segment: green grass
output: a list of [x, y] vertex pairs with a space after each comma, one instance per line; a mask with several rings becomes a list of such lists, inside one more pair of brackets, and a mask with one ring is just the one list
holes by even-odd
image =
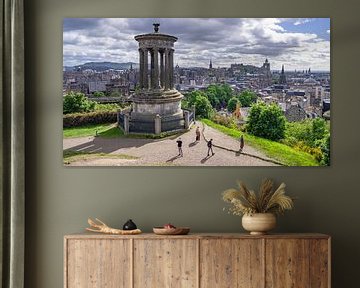
[[76, 161], [86, 160], [97, 159], [125, 159], [127, 160], [138, 159], [140, 158], [134, 156], [123, 154], [115, 154], [99, 153], [85, 152], [69, 150], [65, 150], [64, 152], [63, 150], [63, 163], [65, 164], [69, 164]]
[[67, 128], [63, 128], [63, 138], [74, 138], [78, 137], [95, 136], [97, 130], [99, 138], [100, 137], [110, 138], [114, 138], [122, 136], [123, 134], [122, 130], [118, 128], [116, 123], [113, 123], [109, 124], [105, 124], [89, 125], [77, 127]]
[[300, 151], [294, 149], [284, 144], [283, 144], [258, 137], [240, 131], [236, 129], [229, 128], [215, 123], [210, 120], [206, 119], [200, 120], [205, 124], [225, 134], [238, 139], [242, 135], [244, 135], [245, 145], [249, 145], [263, 152], [266, 156], [276, 160], [286, 165], [291, 166], [320, 166], [313, 156], [307, 153]]

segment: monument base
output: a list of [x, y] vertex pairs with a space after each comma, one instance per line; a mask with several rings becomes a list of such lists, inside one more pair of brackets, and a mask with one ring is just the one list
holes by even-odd
[[[156, 133], [155, 128], [155, 123], [156, 115], [143, 115], [135, 114], [131, 113], [129, 121], [129, 133], [135, 133], [154, 134]], [[174, 115], [160, 116], [160, 121], [161, 123], [160, 128], [161, 132], [170, 132], [174, 130], [185, 130], [185, 124], [184, 115], [182, 111]]]
[[[129, 115], [129, 133], [136, 133], [157, 134], [160, 132], [167, 132], [186, 129], [185, 124], [184, 112], [181, 108], [181, 100], [184, 96], [176, 90], [168, 90], [156, 89], [154, 90], [143, 90], [134, 95], [133, 100], [133, 108]], [[158, 120], [157, 124], [154, 123]]]

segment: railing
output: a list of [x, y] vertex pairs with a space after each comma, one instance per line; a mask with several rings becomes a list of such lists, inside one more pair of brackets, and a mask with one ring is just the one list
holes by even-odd
[[190, 110], [192, 111], [189, 111], [189, 123], [194, 122], [195, 122], [195, 115], [194, 111]]

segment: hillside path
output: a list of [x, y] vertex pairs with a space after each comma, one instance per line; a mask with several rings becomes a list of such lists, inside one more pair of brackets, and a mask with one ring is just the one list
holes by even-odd
[[[68, 166], [168, 166], [254, 166], [277, 166], [276, 164], [249, 156], [214, 147], [215, 155], [207, 157], [207, 144], [203, 136], [199, 142], [195, 142], [195, 130], [198, 125], [201, 131], [204, 125], [204, 134], [207, 139], [213, 138], [213, 144], [228, 148], [234, 150], [239, 150], [239, 142], [235, 139], [226, 135], [219, 131], [201, 123], [197, 122], [190, 130], [182, 134], [161, 139], [141, 139], [121, 137], [117, 138], [88, 137], [70, 138], [63, 139], [63, 150], [69, 149], [75, 151], [116, 154], [124, 154], [139, 157], [139, 159], [117, 159], [105, 158], [82, 160], [73, 162]], [[252, 147], [246, 144], [246, 137], [243, 152], [268, 159], [263, 153]], [[178, 157], [178, 150], [176, 140], [181, 137], [183, 144], [183, 157]]]

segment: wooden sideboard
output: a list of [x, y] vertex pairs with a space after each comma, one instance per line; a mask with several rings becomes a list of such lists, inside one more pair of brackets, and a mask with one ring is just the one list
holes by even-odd
[[133, 236], [120, 236], [91, 234], [65, 235], [64, 244], [64, 288], [71, 288], [173, 288], [177, 287], [186, 288], [290, 288], [327, 288], [331, 287], [330, 237], [322, 234], [274, 234], [262, 236], [252, 236], [245, 234], [191, 234], [183, 236], [160, 236], [153, 234], [144, 234]]

